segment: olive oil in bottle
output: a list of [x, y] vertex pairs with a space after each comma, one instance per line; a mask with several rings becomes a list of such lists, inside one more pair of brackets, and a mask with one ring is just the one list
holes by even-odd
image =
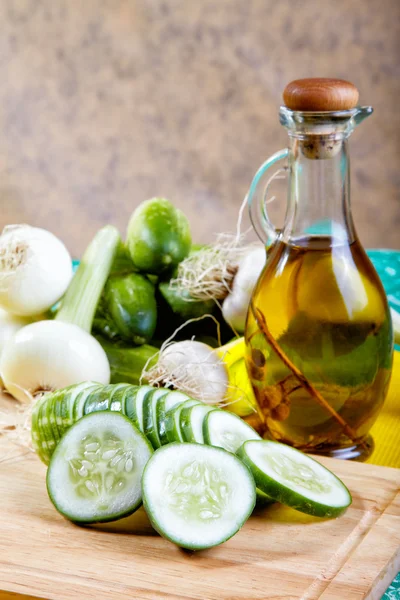
[[246, 360], [256, 398], [269, 433], [275, 439], [311, 452], [335, 455], [368, 455], [371, 445], [367, 435], [384, 401], [390, 377], [392, 351], [390, 318], [384, 293], [378, 277], [357, 239], [351, 245], [336, 243], [329, 237], [309, 236], [290, 243], [279, 242], [271, 249], [267, 265], [254, 293], [246, 330], [247, 353]]

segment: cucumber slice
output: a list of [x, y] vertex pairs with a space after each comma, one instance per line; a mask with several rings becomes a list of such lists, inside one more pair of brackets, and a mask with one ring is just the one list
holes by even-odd
[[48, 465], [50, 461], [51, 455], [54, 450], [55, 446], [54, 440], [51, 439], [46, 415], [45, 414], [47, 403], [43, 402], [39, 408], [37, 423], [39, 438], [40, 452], [40, 456], [44, 463]]
[[180, 419], [181, 411], [185, 408], [187, 408], [201, 403], [198, 401], [193, 399], [189, 399], [182, 404], [180, 404], [167, 412], [165, 422], [165, 426], [166, 436], [169, 443], [174, 442], [184, 442], [184, 440], [180, 426]]
[[103, 386], [97, 382], [87, 381], [74, 385], [70, 386], [64, 390], [65, 394], [62, 402], [68, 406], [68, 416], [67, 420], [62, 425], [69, 427], [84, 414], [81, 410], [78, 414], [76, 405], [79, 396], [82, 391], [88, 388], [92, 388], [95, 384], [103, 388]]
[[43, 434], [41, 426], [41, 423], [39, 423], [39, 416], [42, 405], [46, 402], [47, 399], [45, 395], [40, 398], [36, 400], [34, 406], [31, 419], [31, 437], [33, 446], [41, 461], [48, 465], [49, 460], [49, 456], [47, 454], [47, 443], [45, 448], [43, 446]]
[[54, 396], [58, 395], [58, 391], [53, 393], [46, 393], [47, 399], [46, 403], [42, 410], [42, 418], [45, 417], [48, 428], [51, 433], [51, 438], [55, 444], [58, 442], [59, 437], [58, 430], [55, 424], [55, 420], [53, 408], [54, 404]]
[[111, 396], [111, 400], [110, 409], [111, 411], [120, 413], [125, 414], [125, 400], [126, 394], [129, 388], [134, 387], [129, 384], [120, 383], [114, 386], [114, 391]]
[[48, 398], [47, 400], [41, 404], [39, 411], [38, 419], [39, 427], [41, 430], [41, 438], [43, 447], [47, 449], [51, 457], [51, 452], [54, 450], [56, 443], [54, 439], [53, 431], [50, 425], [48, 414]]
[[207, 414], [215, 409], [215, 406], [204, 404], [199, 404], [191, 407], [186, 407], [181, 411], [180, 418], [180, 427], [184, 441], [186, 442], [199, 443], [204, 444], [203, 425], [204, 420]]
[[110, 409], [111, 401], [111, 396], [114, 390], [114, 386], [111, 384], [102, 386], [98, 393], [88, 395], [86, 401], [84, 405], [84, 413], [85, 415], [89, 414], [93, 412], [99, 412], [106, 411]]
[[150, 445], [134, 426], [131, 421], [121, 414], [109, 412], [96, 412], [83, 417], [67, 431], [54, 452], [47, 474], [47, 487], [50, 499], [58, 511], [72, 521], [83, 523], [105, 522], [115, 520], [133, 513], [142, 503], [141, 482], [143, 470], [152, 453]]
[[246, 440], [262, 440], [256, 431], [239, 417], [232, 413], [217, 409], [206, 415], [203, 426], [203, 431], [205, 443], [214, 446], [219, 446], [230, 452], [235, 453]]
[[60, 430], [63, 431], [71, 425], [73, 424], [73, 416], [71, 416], [71, 411], [73, 411], [73, 403], [70, 410], [70, 398], [72, 393], [74, 398], [77, 392], [76, 387], [79, 391], [82, 389], [80, 383], [78, 386], [76, 385], [69, 386], [61, 390], [63, 393], [58, 397], [57, 401], [54, 405], [54, 410], [57, 424]]
[[138, 392], [141, 388], [140, 386], [131, 386], [126, 392], [124, 399], [124, 414], [134, 421], [133, 417], [136, 413], [135, 402], [136, 396]]
[[161, 444], [160, 438], [158, 433], [157, 416], [157, 405], [163, 397], [169, 393], [169, 390], [164, 388], [156, 388], [147, 395], [146, 396], [146, 401], [144, 405], [143, 412], [144, 433], [154, 448], [159, 448]]
[[84, 416], [86, 403], [90, 397], [91, 400], [97, 399], [105, 386], [101, 384], [93, 384], [88, 386], [75, 395], [75, 399], [71, 398], [71, 402], [73, 402], [73, 419], [74, 423]]
[[47, 404], [47, 417], [51, 428], [53, 432], [53, 438], [57, 445], [64, 432], [63, 427], [59, 426], [57, 422], [56, 411], [56, 407], [62, 394], [62, 390], [60, 390], [55, 392], [48, 396], [46, 404]]
[[132, 402], [131, 398], [128, 405], [128, 398], [127, 401], [126, 407], [127, 415], [134, 423], [137, 427], [142, 433], [144, 432], [143, 413], [143, 407], [147, 400], [147, 396], [155, 389], [153, 386], [144, 385], [146, 386], [140, 386], [136, 392]]
[[351, 495], [345, 484], [330, 471], [315, 460], [303, 453], [287, 445], [267, 440], [262, 441], [248, 441], [244, 443], [237, 453], [239, 457], [251, 470], [258, 488], [275, 500], [302, 512], [316, 516], [325, 517], [337, 517], [353, 502]]
[[180, 404], [183, 404], [185, 401], [191, 399], [187, 395], [181, 392], [177, 391], [169, 391], [169, 393], [162, 398], [157, 405], [156, 409], [157, 413], [156, 417], [158, 425], [158, 431], [160, 439], [161, 445], [169, 443], [166, 432], [166, 416], [169, 411]]
[[256, 495], [254, 480], [249, 470], [233, 455], [221, 449], [195, 444], [182, 445], [175, 443], [162, 447], [155, 452], [144, 469], [142, 480], [143, 503], [153, 527], [163, 536], [181, 547], [196, 550], [208, 548], [218, 545], [229, 539], [239, 530], [250, 515], [255, 505]]

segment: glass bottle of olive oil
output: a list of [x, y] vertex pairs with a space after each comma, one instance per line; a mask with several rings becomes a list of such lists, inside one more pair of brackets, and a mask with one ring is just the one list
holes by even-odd
[[[267, 263], [252, 296], [246, 327], [246, 362], [262, 418], [265, 435], [312, 453], [354, 459], [365, 459], [372, 451], [373, 443], [368, 433], [384, 402], [391, 374], [393, 346], [391, 321], [386, 297], [378, 276], [357, 238], [350, 211], [348, 137], [356, 125], [373, 110], [367, 107], [349, 107], [345, 110], [335, 110], [334, 105], [330, 111], [280, 109], [281, 123], [289, 129], [289, 149], [278, 153], [263, 165], [255, 177], [249, 192], [250, 213], [256, 230], [269, 245]], [[289, 183], [289, 199], [285, 225], [279, 233], [272, 228], [265, 207], [267, 169], [277, 160], [284, 157], [288, 159]]]

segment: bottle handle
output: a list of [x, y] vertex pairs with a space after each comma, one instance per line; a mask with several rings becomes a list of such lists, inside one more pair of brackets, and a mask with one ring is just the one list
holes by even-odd
[[270, 221], [266, 208], [268, 188], [272, 180], [276, 177], [276, 173], [265, 181], [267, 171], [278, 161], [287, 158], [289, 151], [287, 148], [277, 152], [265, 161], [258, 170], [253, 179], [247, 195], [247, 199], [251, 221], [256, 232], [262, 242], [269, 245], [275, 241], [279, 234], [279, 232]]

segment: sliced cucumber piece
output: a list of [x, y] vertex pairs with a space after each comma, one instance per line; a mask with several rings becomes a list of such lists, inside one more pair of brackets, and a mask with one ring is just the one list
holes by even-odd
[[70, 386], [64, 390], [65, 394], [62, 402], [68, 406], [68, 423], [66, 420], [63, 425], [70, 426], [83, 415], [83, 411], [77, 412], [77, 400], [81, 392], [96, 385], [102, 387], [104, 387], [97, 382], [88, 381], [78, 384]]
[[49, 457], [47, 454], [47, 443], [45, 448], [43, 445], [43, 434], [40, 421], [39, 423], [39, 416], [42, 406], [47, 400], [46, 395], [36, 400], [33, 408], [31, 420], [31, 437], [33, 446], [40, 459], [47, 465], [49, 461]]
[[46, 411], [46, 415], [51, 429], [53, 433], [53, 438], [56, 444], [61, 438], [63, 434], [63, 429], [58, 427], [55, 412], [56, 404], [60, 395], [60, 391], [57, 391], [49, 396], [46, 403], [47, 407]]
[[114, 412], [119, 412], [125, 415], [125, 400], [126, 394], [129, 388], [134, 387], [138, 387], [123, 383], [114, 385], [114, 390], [111, 396], [110, 410]]
[[157, 405], [163, 397], [169, 393], [169, 390], [164, 388], [156, 388], [147, 395], [146, 396], [146, 401], [144, 405], [143, 412], [144, 433], [154, 448], [159, 448], [161, 445], [160, 438], [158, 433], [157, 416]]
[[[83, 387], [81, 384], [74, 384], [59, 391], [63, 393], [59, 395], [57, 394], [57, 401], [54, 406], [54, 410], [57, 424], [60, 430], [63, 431], [74, 423], [73, 418], [74, 398]], [[70, 400], [71, 396], [73, 400], [71, 404]]]
[[141, 388], [140, 386], [131, 386], [126, 392], [124, 399], [124, 414], [134, 421], [133, 416], [136, 416], [136, 409], [135, 404], [136, 396], [138, 392]]
[[158, 425], [158, 431], [160, 439], [161, 445], [169, 443], [166, 432], [166, 414], [173, 408], [181, 404], [190, 399], [187, 395], [181, 392], [177, 391], [169, 391], [169, 393], [162, 398], [157, 405], [156, 411], [158, 412], [156, 416]]
[[89, 394], [84, 405], [84, 413], [85, 415], [89, 414], [93, 412], [97, 412], [106, 411], [110, 409], [111, 401], [111, 396], [114, 390], [114, 386], [111, 384], [105, 385], [96, 393]]
[[203, 423], [206, 415], [211, 411], [215, 410], [215, 406], [204, 404], [197, 404], [197, 405], [186, 407], [181, 411], [180, 418], [180, 427], [184, 441], [186, 442], [199, 443], [204, 444]]
[[73, 406], [73, 421], [75, 422], [84, 416], [86, 404], [89, 398], [93, 401], [99, 397], [105, 385], [95, 383], [87, 387], [82, 390], [76, 395], [74, 401], [72, 398]]
[[262, 440], [256, 431], [239, 417], [232, 413], [217, 409], [206, 415], [204, 420], [203, 431], [205, 443], [214, 446], [219, 446], [230, 452], [235, 453], [246, 440]]
[[198, 401], [193, 399], [189, 399], [168, 411], [166, 415], [165, 422], [165, 430], [167, 439], [169, 443], [174, 442], [184, 442], [184, 440], [180, 426], [180, 419], [181, 411], [185, 408], [187, 408], [201, 403]]
[[275, 500], [302, 512], [321, 517], [335, 517], [339, 515], [351, 504], [352, 500], [350, 492], [340, 479], [318, 462], [305, 454], [287, 445], [267, 440], [261, 441], [248, 441], [244, 443], [237, 453], [243, 462], [251, 469], [258, 488]]
[[47, 421], [47, 417], [45, 416], [46, 406], [46, 401], [39, 408], [37, 423], [39, 436], [39, 443], [41, 450], [40, 454], [41, 458], [46, 465], [48, 465], [50, 461], [51, 455], [55, 447], [55, 443], [53, 439], [49, 435], [49, 429]]
[[39, 427], [41, 431], [41, 435], [42, 443], [47, 450], [50, 451], [50, 455], [56, 444], [54, 438], [52, 427], [51, 429], [48, 413], [48, 398], [41, 406], [39, 410], [38, 421]]
[[143, 502], [148, 516], [154, 528], [163, 536], [181, 547], [197, 550], [213, 547], [229, 539], [239, 530], [250, 515], [255, 505], [256, 493], [254, 480], [249, 470], [233, 455], [219, 448], [214, 448], [198, 444], [187, 444], [183, 445], [174, 443], [163, 447], [155, 452], [144, 469], [142, 481]]
[[143, 470], [152, 453], [151, 446], [129, 419], [120, 414], [106, 411], [93, 413], [83, 417], [67, 431], [54, 452], [47, 474], [47, 488], [51, 500], [58, 511], [72, 521], [84, 523], [105, 522], [115, 520], [133, 513], [140, 505], [142, 500], [141, 489], [141, 481]]
[[135, 424], [142, 433], [144, 432], [143, 413], [143, 409], [146, 402], [147, 397], [155, 388], [152, 386], [144, 385], [146, 386], [140, 386], [135, 392], [134, 397], [129, 397], [126, 402], [126, 407], [127, 415]]

